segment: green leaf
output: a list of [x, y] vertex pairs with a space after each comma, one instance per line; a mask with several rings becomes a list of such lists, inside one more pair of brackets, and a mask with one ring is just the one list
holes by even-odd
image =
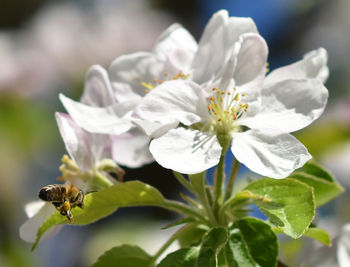
[[225, 254], [227, 263], [229, 267], [246, 266], [244, 267], [257, 266], [268, 267], [276, 265], [278, 254], [278, 240], [270, 225], [262, 221], [255, 218], [248, 217], [235, 222], [229, 230], [229, 239], [225, 247]]
[[201, 243], [200, 242], [203, 237], [208, 230], [205, 226], [201, 225], [196, 225], [192, 224], [192, 227], [189, 227], [187, 231], [177, 238], [180, 245], [180, 247], [185, 247], [196, 246]]
[[202, 243], [200, 249], [198, 260], [198, 266], [215, 267], [217, 266], [217, 257], [221, 249], [225, 244], [228, 238], [226, 229], [222, 227], [217, 227], [219, 228], [212, 228], [203, 238]]
[[307, 185], [294, 179], [287, 178], [279, 180], [268, 178], [263, 178], [248, 185], [244, 190], [245, 193], [238, 193], [239, 198], [241, 194], [246, 194], [246, 197], [253, 199], [253, 201], [259, 208], [263, 212], [268, 216], [272, 223], [282, 229], [284, 233], [294, 238], [300, 238], [311, 223], [315, 213], [315, 203], [313, 189]]
[[[167, 206], [165, 200], [159, 191], [153, 187], [144, 183], [137, 181], [131, 181], [129, 182], [121, 183], [99, 191], [86, 195], [84, 206], [84, 210], [77, 207], [72, 210], [74, 221], [72, 224], [81, 225], [92, 223], [116, 211], [119, 207], [136, 206], [147, 206], [151, 205], [158, 206]], [[55, 225], [60, 224], [67, 224], [68, 222], [66, 217], [62, 216], [59, 212], [55, 212], [39, 229], [37, 234], [37, 238], [32, 248], [34, 250], [42, 235], [49, 229]]]
[[167, 255], [157, 266], [158, 267], [195, 267], [197, 266], [196, 262], [199, 254], [199, 247], [191, 247], [189, 248], [183, 248], [176, 251]]
[[329, 246], [330, 247], [332, 245], [331, 238], [329, 234], [326, 230], [319, 228], [308, 228], [304, 234], [304, 236], [306, 236], [314, 239], [325, 245]]
[[298, 171], [291, 174], [290, 177], [298, 180], [314, 188], [315, 200], [317, 206], [321, 206], [327, 203], [342, 193], [345, 189], [339, 184], [338, 184], [332, 175], [318, 164], [312, 160], [306, 163], [303, 168], [304, 172]]
[[143, 267], [147, 266], [151, 261], [152, 257], [145, 252], [145, 251], [140, 248], [136, 246], [127, 245], [123, 245], [118, 247], [114, 247], [103, 254], [98, 259], [93, 265], [93, 267], [107, 267], [111, 266], [120, 267]]
[[328, 181], [333, 182], [335, 181], [334, 177], [326, 170], [314, 160], [308, 160], [310, 161], [306, 162], [302, 169], [304, 169], [306, 173]]

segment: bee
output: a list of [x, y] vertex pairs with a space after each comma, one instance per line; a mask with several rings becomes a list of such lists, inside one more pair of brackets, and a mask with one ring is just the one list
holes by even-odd
[[83, 209], [84, 205], [84, 200], [85, 196], [84, 192], [80, 189], [72, 185], [64, 184], [50, 184], [52, 185], [47, 185], [41, 188], [38, 195], [40, 199], [51, 202], [60, 213], [61, 215], [66, 216], [70, 223], [73, 222], [73, 217], [71, 213], [71, 209], [77, 206]]

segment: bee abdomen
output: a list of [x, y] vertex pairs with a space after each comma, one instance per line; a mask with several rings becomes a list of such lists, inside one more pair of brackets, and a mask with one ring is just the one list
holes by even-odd
[[59, 185], [55, 185], [55, 184], [53, 185], [49, 185], [45, 186], [40, 190], [38, 195], [40, 199], [44, 200], [45, 201], [61, 201], [62, 199], [62, 195], [64, 195], [65, 191], [66, 191], [65, 186]]

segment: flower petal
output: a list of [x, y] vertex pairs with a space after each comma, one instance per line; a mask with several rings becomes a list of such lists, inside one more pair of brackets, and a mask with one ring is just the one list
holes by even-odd
[[265, 77], [267, 57], [268, 53], [268, 48], [266, 43], [264, 39], [260, 35], [251, 33], [247, 33], [240, 36], [239, 42], [241, 45], [237, 57], [237, 62], [234, 77], [237, 86], [245, 84], [252, 81], [257, 78], [261, 80]]
[[90, 169], [94, 164], [90, 150], [90, 145], [88, 134], [75, 123], [69, 115], [61, 113], [57, 113], [55, 114], [60, 133], [65, 144], [66, 149], [70, 156], [77, 164], [82, 170], [86, 171]]
[[133, 126], [129, 119], [126, 118], [128, 112], [130, 112], [135, 106], [138, 101], [134, 100], [126, 102], [120, 103], [115, 104], [104, 108], [88, 106], [70, 99], [61, 94], [59, 95], [60, 99], [66, 109], [78, 126], [92, 133], [120, 134], [129, 130]]
[[134, 116], [155, 122], [161, 122], [168, 123], [177, 120], [186, 125], [190, 125], [194, 123], [198, 122], [208, 114], [206, 100], [202, 88], [190, 81], [177, 80], [173, 81], [167, 81], [160, 85], [145, 96], [143, 100], [134, 111]]
[[112, 152], [113, 150], [113, 158], [117, 163], [125, 166], [129, 168], [138, 168], [146, 164], [153, 162], [154, 160], [149, 150], [149, 146], [150, 138], [141, 130], [137, 128], [134, 128], [129, 131], [121, 135], [115, 136], [112, 137], [113, 142]]
[[327, 80], [329, 72], [327, 64], [328, 58], [327, 51], [323, 48], [319, 48], [308, 53], [304, 55], [303, 59], [297, 62], [290, 65], [279, 68], [271, 72], [266, 78], [264, 82], [264, 87], [270, 87], [284, 80], [291, 79], [298, 79], [315, 78], [319, 79], [323, 83]]
[[226, 62], [232, 54], [232, 50], [234, 43], [238, 41], [239, 36], [244, 33], [251, 32], [256, 33], [257, 31], [256, 27], [253, 21], [249, 18], [228, 17], [227, 11], [223, 10], [215, 13], [207, 25], [201, 38], [199, 43], [198, 50], [193, 60], [192, 69], [195, 70], [193, 80], [200, 84], [213, 79], [226, 63]]
[[311, 157], [304, 145], [299, 142], [295, 137], [289, 134], [272, 132], [265, 132], [254, 130], [248, 130], [247, 132], [239, 133], [235, 133], [233, 136], [231, 148], [232, 152], [237, 159], [251, 170], [261, 175], [279, 179], [287, 176], [296, 169], [302, 167]]
[[82, 170], [87, 171], [94, 167], [97, 163], [103, 159], [111, 157], [111, 140], [109, 135], [105, 134], [97, 134], [89, 133], [84, 130], [77, 125], [69, 115], [61, 113], [56, 113], [56, 118], [59, 129], [67, 150], [72, 159], [73, 159]]
[[196, 51], [198, 46], [197, 43], [191, 34], [184, 28], [180, 24], [176, 23], [167, 28], [159, 37], [153, 50], [156, 54], [160, 54], [166, 56], [170, 53], [180, 48], [184, 50], [193, 56]]
[[145, 88], [141, 83], [153, 83], [154, 78], [163, 79], [165, 58], [150, 52], [138, 52], [132, 54], [120, 56], [113, 61], [109, 69], [110, 77], [113, 88], [115, 90], [116, 98], [119, 102], [128, 101], [132, 99], [136, 99], [140, 100], [145, 94]]
[[156, 161], [162, 166], [176, 171], [181, 173], [190, 174], [199, 173], [218, 164], [222, 149], [216, 137], [197, 130], [193, 130], [181, 128], [171, 130], [164, 135], [151, 141], [150, 150]]
[[28, 218], [30, 218], [32, 217], [44, 206], [45, 202], [41, 200], [36, 200], [38, 201], [33, 201], [26, 204], [24, 209], [25, 209], [26, 214]]
[[165, 133], [171, 129], [177, 127], [179, 123], [179, 121], [175, 120], [171, 121], [168, 123], [163, 123], [147, 121], [146, 120], [134, 119], [133, 122], [141, 129], [142, 129], [145, 134], [151, 138], [157, 138]]
[[346, 224], [342, 227], [342, 231], [340, 235], [339, 240], [337, 244], [338, 248], [337, 249], [337, 259], [340, 267], [346, 267], [350, 265], [350, 224]]
[[309, 79], [307, 80], [290, 80], [282, 81], [268, 88], [263, 88], [260, 100], [250, 104], [247, 114], [238, 122], [240, 123], [254, 129], [271, 129], [283, 132], [292, 132], [304, 128], [318, 118], [323, 112], [327, 103], [328, 91], [323, 85], [321, 81], [317, 79]]
[[20, 238], [27, 242], [33, 243], [35, 242], [37, 233], [39, 228], [56, 210], [52, 204], [48, 202], [46, 202], [37, 213], [30, 218], [23, 224], [20, 227], [19, 232]]
[[113, 93], [109, 79], [107, 71], [102, 67], [98, 65], [93, 65], [88, 71], [86, 75], [84, 91], [82, 96], [80, 100], [81, 103], [91, 106], [95, 106], [100, 107], [108, 106], [115, 103]]

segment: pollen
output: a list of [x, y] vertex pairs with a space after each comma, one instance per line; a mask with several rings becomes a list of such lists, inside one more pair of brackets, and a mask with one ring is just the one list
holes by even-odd
[[245, 93], [239, 93], [235, 87], [229, 90], [221, 90], [216, 87], [212, 88], [213, 96], [209, 97], [208, 110], [209, 113], [213, 119], [211, 125], [216, 132], [222, 134], [228, 133], [234, 130], [238, 127], [236, 121], [239, 120], [248, 109], [248, 103], [244, 102]]
[[159, 78], [155, 78], [151, 81], [153, 82], [141, 82], [141, 85], [146, 88], [145, 93], [147, 94], [148, 92], [156, 87], [166, 81], [182, 79], [182, 80], [186, 80], [189, 76], [189, 74], [184, 74], [180, 69], [180, 71], [171, 77], [169, 79], [169, 73], [167, 72], [166, 71], [163, 75], [164, 77], [157, 79]]

